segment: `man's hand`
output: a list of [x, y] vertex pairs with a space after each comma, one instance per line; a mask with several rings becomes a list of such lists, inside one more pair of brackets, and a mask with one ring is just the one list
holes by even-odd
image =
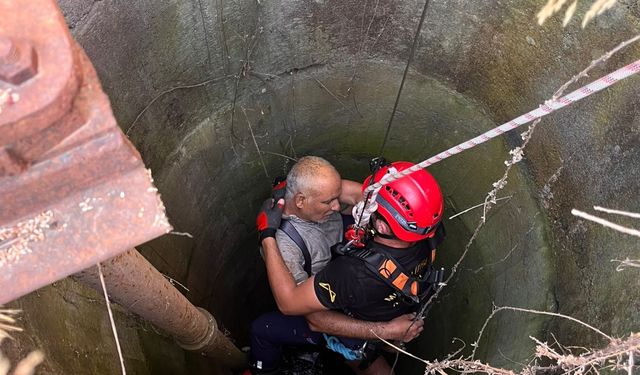
[[272, 197], [274, 201], [278, 201], [285, 198], [287, 182], [285, 177], [280, 176], [275, 178], [272, 187]]
[[275, 234], [281, 223], [284, 204], [284, 199], [279, 199], [275, 205], [274, 203], [274, 199], [270, 198], [265, 200], [262, 205], [256, 220], [256, 225], [259, 232], [259, 241], [261, 242], [266, 238], [271, 237], [275, 238]]
[[398, 340], [404, 342], [408, 342], [420, 335], [424, 328], [424, 322], [421, 318], [414, 321], [415, 315], [414, 313], [402, 315], [386, 323], [385, 328], [385, 336], [392, 340]]

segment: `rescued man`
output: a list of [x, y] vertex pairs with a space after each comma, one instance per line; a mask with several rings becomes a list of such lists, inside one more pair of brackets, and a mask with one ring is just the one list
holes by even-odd
[[[279, 308], [286, 315], [300, 315], [337, 308], [355, 318], [372, 321], [385, 321], [402, 315], [416, 308], [420, 296], [424, 296], [430, 286], [416, 276], [426, 277], [424, 271], [428, 269], [435, 254], [435, 247], [444, 237], [444, 228], [440, 222], [443, 214], [443, 203], [442, 194], [435, 179], [425, 170], [420, 170], [384, 186], [376, 200], [377, 208], [371, 219], [371, 226], [375, 233], [366, 250], [374, 256], [342, 256], [329, 263], [326, 267], [298, 285], [289, 274], [273, 234], [278, 226], [282, 210], [280, 206], [269, 201], [265, 202], [260, 214], [267, 218], [266, 224], [259, 227], [269, 281]], [[390, 170], [404, 170], [414, 164], [406, 162], [397, 162], [383, 168], [371, 177], [376, 183]], [[388, 365], [381, 356], [365, 371], [372, 374], [389, 373]], [[353, 343], [349, 343], [354, 353], [361, 353]], [[380, 263], [372, 268], [374, 262]]]
[[[330, 247], [341, 241], [343, 234], [343, 218], [340, 212], [346, 210], [350, 213], [350, 208], [362, 199], [361, 184], [351, 181], [341, 179], [339, 174], [329, 162], [319, 157], [308, 156], [300, 159], [292, 168], [287, 177], [282, 217], [294, 227], [294, 236], [282, 225], [274, 231], [277, 245], [287, 268], [284, 272], [291, 273], [296, 283], [300, 283], [324, 268], [331, 259]], [[412, 315], [406, 314], [388, 322], [376, 322], [356, 320], [336, 311], [321, 311], [302, 317], [284, 316], [278, 312], [264, 314], [253, 322], [251, 332], [251, 362], [255, 373], [265, 373], [276, 372], [281, 358], [281, 344], [319, 344], [325, 342], [320, 332], [347, 338], [375, 339], [377, 335], [385, 339], [411, 341], [422, 329], [422, 320], [412, 324]], [[306, 260], [301, 246], [308, 252]], [[299, 234], [298, 241], [294, 240], [295, 233]], [[282, 196], [281, 192], [276, 192], [275, 196]], [[267, 219], [263, 216], [258, 221]], [[265, 230], [263, 235], [271, 231]], [[275, 190], [282, 190], [281, 186]]]

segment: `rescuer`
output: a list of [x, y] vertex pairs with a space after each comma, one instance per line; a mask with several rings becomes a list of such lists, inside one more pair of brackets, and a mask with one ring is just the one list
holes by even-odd
[[[258, 225], [270, 284], [279, 308], [284, 315], [304, 315], [330, 309], [339, 310], [354, 318], [370, 321], [387, 321], [417, 309], [420, 304], [430, 293], [441, 276], [432, 266], [436, 247], [444, 238], [444, 228], [441, 222], [444, 207], [442, 194], [436, 180], [426, 170], [420, 170], [383, 186], [376, 199], [377, 209], [371, 217], [367, 230], [374, 234], [363, 249], [348, 249], [315, 275], [298, 285], [289, 273], [274, 237], [275, 231], [279, 226], [282, 212], [281, 201], [267, 200], [259, 215]], [[380, 373], [389, 369], [383, 358], [367, 353], [374, 344], [363, 340], [349, 340], [324, 335], [329, 346], [342, 354], [354, 364], [360, 361], [373, 362], [367, 373]], [[378, 182], [387, 172], [404, 170], [412, 166], [410, 162], [396, 162], [379, 169], [365, 181], [365, 186], [372, 182]], [[273, 361], [269, 345], [280, 347], [284, 342], [277, 341], [279, 337], [275, 333], [256, 356], [266, 370]]]

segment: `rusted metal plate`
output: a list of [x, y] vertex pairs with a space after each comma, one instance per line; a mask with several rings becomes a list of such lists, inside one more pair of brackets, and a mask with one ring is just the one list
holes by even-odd
[[5, 303], [36, 289], [109, 258], [171, 230], [166, 218], [163, 205], [139, 154], [123, 134], [115, 122], [108, 99], [102, 91], [94, 69], [84, 53], [71, 37], [61, 14], [52, 0], [34, 0], [26, 1], [0, 0], [0, 14], [5, 15], [0, 26], [0, 303]]

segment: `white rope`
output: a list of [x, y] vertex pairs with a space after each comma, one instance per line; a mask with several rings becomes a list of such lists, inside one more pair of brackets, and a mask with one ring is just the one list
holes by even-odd
[[365, 194], [371, 193], [370, 197], [366, 204], [366, 212], [371, 213], [371, 207], [370, 202], [375, 202], [379, 191], [382, 186], [419, 170], [425, 168], [463, 151], [467, 150], [514, 129], [551, 113], [559, 109], [576, 102], [594, 93], [602, 90], [622, 80], [640, 72], [640, 60], [636, 61], [594, 81], [558, 99], [551, 99], [546, 101], [536, 109], [531, 111], [465, 142], [459, 144], [446, 150], [411, 167], [400, 172], [390, 173], [386, 174], [380, 181], [367, 187], [364, 191]]
[[115, 340], [121, 366], [122, 375], [126, 375], [126, 371], [120, 344], [112, 312], [109, 301], [103, 274], [100, 263], [97, 263], [99, 277], [103, 291], [110, 321]]

